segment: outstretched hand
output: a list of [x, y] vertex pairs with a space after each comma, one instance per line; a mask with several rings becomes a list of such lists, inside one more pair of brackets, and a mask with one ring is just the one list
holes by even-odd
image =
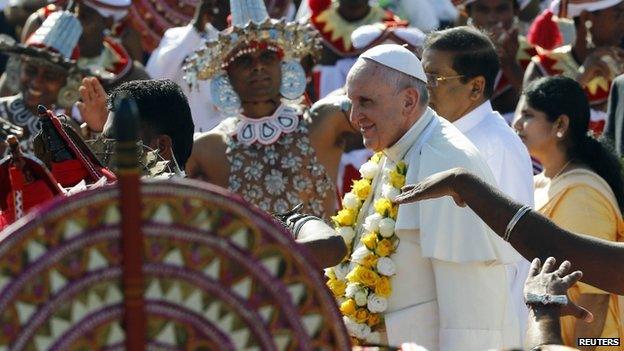
[[108, 114], [107, 105], [107, 95], [103, 87], [97, 78], [93, 77], [85, 77], [82, 81], [79, 91], [82, 100], [76, 104], [80, 112], [82, 118], [87, 124], [90, 129], [95, 132], [101, 132], [106, 122]]
[[[562, 262], [559, 268], [555, 269], [556, 260], [552, 257], [548, 257], [542, 266], [540, 258], [535, 258], [532, 263], [530, 268], [528, 277], [525, 283], [524, 292], [525, 300], [528, 294], [545, 295], [567, 295], [567, 290], [575, 284], [582, 276], [582, 271], [575, 271], [570, 273], [571, 265], [569, 261]], [[589, 311], [582, 307], [577, 305], [568, 298], [568, 304], [561, 307], [561, 315], [571, 315], [584, 320], [589, 323], [593, 320], [593, 315]]]
[[460, 168], [455, 168], [449, 170], [434, 174], [426, 178], [418, 184], [405, 186], [401, 189], [402, 193], [394, 199], [394, 203], [401, 204], [410, 203], [423, 200], [439, 198], [445, 196], [451, 196], [457, 205], [464, 207], [466, 206], [465, 202], [453, 188], [453, 182], [457, 175], [461, 174], [465, 171]]

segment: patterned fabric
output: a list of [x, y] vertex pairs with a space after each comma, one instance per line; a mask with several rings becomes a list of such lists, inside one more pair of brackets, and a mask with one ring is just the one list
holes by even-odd
[[20, 145], [23, 152], [32, 153], [33, 151], [33, 141], [35, 136], [41, 129], [39, 118], [26, 108], [21, 94], [16, 94], [18, 95], [0, 98], [0, 118], [18, 126], [23, 128], [23, 134], [20, 140]]
[[[197, 182], [169, 180], [142, 184], [143, 216], [141, 223], [144, 236], [143, 268], [145, 285], [144, 296], [147, 325], [147, 350], [350, 350], [349, 340], [332, 297], [307, 252], [302, 250], [282, 227], [266, 215], [221, 189]], [[0, 349], [24, 350], [122, 350], [126, 332], [121, 324], [124, 300], [121, 279], [120, 217], [117, 187], [107, 187], [60, 199], [37, 210], [5, 230], [0, 250]]]
[[[580, 66], [572, 54], [572, 48], [569, 44], [558, 48], [552, 51], [542, 53], [531, 58], [537, 65], [544, 76], [552, 76], [561, 75], [575, 79], [579, 72]], [[591, 105], [601, 104], [607, 101], [611, 84], [610, 80], [604, 77], [596, 77], [584, 87], [583, 87]]]
[[[540, 70], [544, 76], [551, 76], [562, 75], [574, 79], [576, 78], [579, 72], [580, 66], [572, 54], [572, 48], [569, 44], [558, 48], [552, 51], [536, 55], [532, 59]], [[609, 78], [600, 76], [593, 79], [583, 88], [591, 106], [597, 108], [601, 105], [607, 102], [612, 82]], [[604, 129], [606, 122], [604, 113], [599, 113], [595, 115], [592, 112], [592, 117], [589, 124], [589, 129], [593, 131], [596, 135], [600, 135]]]
[[311, 121], [303, 115], [299, 122], [297, 129], [289, 133], [282, 132], [280, 138], [274, 143], [270, 145], [264, 145], [257, 142], [250, 145], [243, 144], [234, 136], [228, 136], [226, 155], [230, 165], [229, 190], [240, 194], [248, 201], [258, 206], [265, 211], [281, 213], [287, 211], [300, 203], [304, 204], [303, 212], [323, 218], [327, 217], [323, 207], [325, 199], [334, 193], [334, 185], [321, 164], [317, 160], [314, 149], [311, 147], [308, 128]]
[[402, 20], [391, 12], [383, 9], [377, 5], [373, 5], [367, 15], [358, 21], [350, 22], [343, 18], [338, 12], [338, 1], [326, 0], [308, 0], [312, 12], [310, 20], [312, 25], [318, 30], [322, 37], [324, 45], [331, 49], [334, 53], [342, 57], [351, 56], [358, 54], [351, 42], [351, 33], [360, 26], [382, 22], [389, 27], [407, 27], [408, 22]]

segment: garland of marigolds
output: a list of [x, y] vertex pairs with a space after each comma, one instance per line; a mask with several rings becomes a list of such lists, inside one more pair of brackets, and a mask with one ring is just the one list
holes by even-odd
[[[355, 344], [370, 343], [379, 343], [380, 339], [379, 331], [383, 324], [382, 313], [388, 308], [388, 299], [392, 292], [391, 278], [396, 272], [395, 264], [390, 256], [395, 252], [399, 241], [395, 233], [395, 223], [399, 205], [394, 205], [391, 200], [401, 193], [399, 189], [404, 186], [407, 167], [404, 161], [395, 164], [388, 161], [382, 170], [380, 163], [383, 154], [377, 152], [360, 169], [361, 179], [354, 182], [350, 192], [343, 197], [342, 203], [343, 209], [332, 217], [336, 230], [344, 239], [351, 252], [350, 257], [337, 266], [326, 269], [325, 274], [328, 278], [327, 284], [339, 303], [344, 322]], [[382, 171], [382, 191], [381, 197], [374, 202], [375, 212], [365, 218], [363, 225], [364, 231], [360, 239], [362, 245], [354, 250], [357, 245], [353, 242], [356, 232], [355, 227], [362, 205], [371, 194], [373, 179]]]

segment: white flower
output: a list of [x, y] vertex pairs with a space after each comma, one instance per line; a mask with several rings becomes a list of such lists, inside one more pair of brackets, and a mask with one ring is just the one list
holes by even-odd
[[324, 276], [331, 279], [335, 274], [334, 273], [334, 267], [324, 268]]
[[399, 195], [400, 195], [401, 191], [398, 189], [389, 184], [383, 184], [382, 187], [382, 197], [392, 200]]
[[366, 230], [370, 232], [374, 232], [378, 230], [379, 228], [379, 223], [383, 217], [379, 214], [378, 213], [374, 213], [366, 218], [364, 223], [363, 226]]
[[348, 283], [345, 292], [345, 296], [350, 298], [354, 297], [357, 292], [361, 290], [364, 290], [356, 283]]
[[349, 193], [346, 193], [342, 201], [342, 205], [344, 208], [353, 209], [358, 209], [360, 206], [360, 201], [356, 195], [351, 192], [347, 192]]
[[364, 245], [356, 249], [351, 256], [351, 261], [358, 263], [361, 263], [363, 259], [367, 257], [371, 252], [372, 251], [368, 250]]
[[366, 339], [371, 332], [369, 325], [358, 323], [348, 317], [344, 316], [343, 321], [350, 335], [362, 340]]
[[379, 231], [380, 235], [386, 238], [388, 238], [394, 235], [395, 227], [395, 221], [391, 218], [387, 217], [379, 221]]
[[392, 260], [393, 259], [391, 259], [387, 257], [380, 257], [377, 261], [377, 265], [376, 263], [378, 273], [379, 273], [385, 276], [393, 276], [396, 272], [396, 266]]
[[354, 299], [355, 301], [358, 306], [366, 306], [368, 301], [368, 294], [363, 289], [354, 294]]
[[338, 264], [338, 265], [334, 267], [334, 273], [336, 277], [337, 280], [344, 280], [349, 272], [349, 265], [347, 264]]
[[355, 232], [353, 228], [351, 227], [341, 227], [337, 229], [337, 233], [342, 237], [346, 245], [350, 245], [353, 240], [355, 236]]
[[368, 308], [370, 312], [375, 313], [379, 313], [384, 312], [387, 308], [388, 303], [386, 298], [378, 296], [379, 295], [374, 294], [370, 294], [368, 298], [367, 305]]
[[370, 333], [369, 333], [365, 340], [367, 343], [372, 344], [380, 344], [381, 342], [381, 336], [379, 332], [372, 332]]
[[379, 165], [374, 163], [370, 161], [369, 161], [365, 163], [360, 167], [360, 173], [363, 178], [372, 179], [376, 176], [379, 171]]

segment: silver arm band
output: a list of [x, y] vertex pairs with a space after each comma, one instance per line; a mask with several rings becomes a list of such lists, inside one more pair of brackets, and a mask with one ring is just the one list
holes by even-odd
[[527, 293], [525, 299], [526, 299], [525, 303], [528, 305], [534, 304], [549, 305], [558, 305], [563, 306], [568, 304], [568, 300], [567, 295], [558, 295], [544, 294], [538, 295], [540, 294]]
[[505, 241], [509, 241], [509, 240], [511, 233], [518, 222], [525, 214], [531, 210], [530, 206], [525, 205], [518, 210], [509, 222], [506, 228], [503, 238]]

